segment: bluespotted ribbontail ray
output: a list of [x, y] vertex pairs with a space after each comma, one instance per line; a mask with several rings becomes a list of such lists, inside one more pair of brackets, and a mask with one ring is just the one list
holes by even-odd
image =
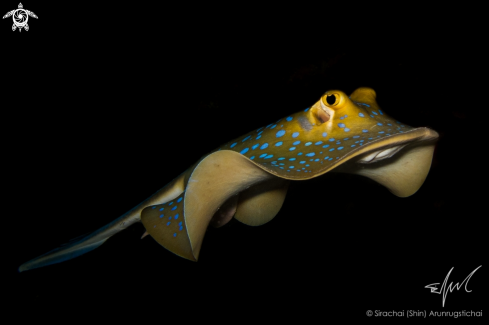
[[21, 265], [19, 272], [64, 261], [83, 254], [96, 248], [113, 235], [135, 223], [141, 221], [149, 234], [160, 244], [177, 255], [193, 261], [197, 261], [205, 232], [209, 224], [219, 227], [230, 221], [233, 217], [245, 224], [256, 226], [264, 224], [276, 216], [282, 206], [290, 180], [309, 180], [331, 171], [363, 175], [374, 180], [388, 188], [395, 196], [404, 197], [412, 195], [421, 187], [430, 169], [435, 144], [438, 134], [429, 128], [414, 128], [388, 117], [377, 105], [375, 91], [369, 88], [359, 88], [348, 97], [345, 93], [335, 90], [328, 91], [311, 107], [291, 115], [232, 140], [206, 155], [156, 193], [114, 221], [92, 233], [68, 243]]

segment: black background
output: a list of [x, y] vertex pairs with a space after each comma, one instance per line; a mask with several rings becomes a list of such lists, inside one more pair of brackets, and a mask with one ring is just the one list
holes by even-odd
[[[11, 18], [0, 21], [2, 67], [2, 133], [4, 225], [2, 238], [10, 311], [55, 320], [68, 310], [73, 317], [98, 315], [102, 318], [137, 316], [144, 322], [155, 317], [164, 323], [165, 317], [196, 316], [203, 320], [230, 322], [268, 320], [283, 321], [297, 315], [303, 320], [327, 321], [333, 318], [367, 320], [366, 310], [482, 310], [486, 269], [480, 268], [470, 281], [469, 289], [449, 294], [444, 309], [441, 297], [423, 286], [442, 281], [453, 266], [450, 281], [460, 282], [481, 263], [486, 251], [484, 220], [487, 216], [484, 155], [487, 113], [485, 66], [481, 52], [478, 22], [461, 12], [439, 12], [406, 8], [359, 8], [351, 4], [341, 7], [255, 7], [250, 4], [222, 6], [183, 4], [182, 8], [154, 3], [44, 4], [24, 1], [24, 8], [33, 11], [40, 19], [29, 18], [30, 31], [11, 32]], [[208, 229], [197, 264], [177, 257], [149, 238], [139, 239], [145, 229], [140, 223], [117, 235], [91, 253], [63, 263], [18, 274], [17, 266], [76, 237], [105, 225], [155, 192], [208, 152], [233, 138], [314, 104], [327, 89], [339, 89], [349, 93], [362, 85], [375, 88], [379, 104], [387, 114], [409, 125], [430, 127], [440, 134], [430, 174], [419, 191], [410, 198], [397, 198], [380, 185], [360, 177], [329, 174], [314, 180], [292, 183], [278, 217], [262, 227], [248, 227], [234, 220], [221, 229]], [[0, 8], [6, 13], [18, 5], [7, 1]]]

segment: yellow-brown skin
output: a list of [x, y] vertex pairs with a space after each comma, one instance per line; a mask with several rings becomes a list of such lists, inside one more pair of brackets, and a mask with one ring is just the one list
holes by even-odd
[[[232, 207], [238, 220], [251, 225], [262, 224], [272, 219], [278, 212], [284, 199], [289, 180], [304, 180], [319, 176], [351, 160], [357, 160], [373, 152], [394, 148], [402, 149], [404, 159], [393, 159], [391, 163], [379, 162], [370, 166], [361, 163], [346, 165], [338, 171], [360, 174], [372, 178], [389, 188], [394, 194], [404, 197], [413, 194], [422, 184], [429, 170], [433, 149], [433, 141], [437, 136], [436, 132], [423, 127], [416, 129], [395, 121], [380, 110], [375, 100], [376, 94], [371, 88], [359, 88], [350, 97], [338, 90], [327, 91], [310, 109], [299, 112], [228, 142], [199, 161], [185, 184], [184, 211], [187, 234], [189, 241], [185, 251], [193, 254], [181, 254], [182, 249], [175, 250], [169, 230], [157, 222], [156, 214], [151, 207], [142, 211], [142, 221], [150, 235], [158, 238], [158, 242], [179, 255], [192, 260], [197, 260], [205, 230], [218, 210], [236, 195], [245, 198]], [[278, 184], [274, 175], [282, 179]], [[259, 209], [260, 213], [252, 213]]]
[[[380, 110], [375, 100], [376, 94], [371, 88], [359, 88], [349, 97], [341, 91], [335, 90], [328, 91], [310, 109], [290, 115], [291, 121], [287, 121], [285, 118], [271, 124], [267, 127], [251, 132], [222, 146], [220, 150], [229, 150], [240, 152], [246, 148], [250, 149], [243, 155], [249, 158], [254, 156], [253, 161], [260, 165], [268, 171], [278, 176], [293, 180], [302, 180], [316, 177], [336, 166], [343, 163], [343, 160], [358, 152], [365, 152], [364, 147], [385, 140], [392, 141], [397, 135], [415, 130], [389, 117]], [[271, 162], [283, 157], [287, 162], [286, 166], [299, 164], [301, 170], [277, 167]], [[331, 105], [327, 103], [327, 98], [334, 96], [337, 100]], [[274, 156], [271, 158], [259, 158], [264, 152]], [[284, 135], [277, 137], [277, 132], [284, 130]], [[269, 144], [264, 150], [260, 147], [265, 143]], [[252, 151], [252, 146], [258, 143], [260, 145]], [[263, 131], [260, 138], [258, 138], [258, 130]], [[322, 117], [330, 117], [325, 123]], [[291, 158], [295, 158], [294, 163], [289, 163]], [[315, 155], [308, 158], [307, 153]], [[310, 164], [309, 168], [304, 168], [306, 164]], [[277, 147], [277, 142], [284, 143]], [[325, 161], [325, 157], [333, 158]], [[299, 161], [307, 161], [301, 165]], [[289, 151], [292, 146], [295, 150]], [[251, 137], [243, 142], [249, 135]], [[345, 127], [339, 127], [342, 123]], [[297, 131], [297, 137], [293, 137]], [[323, 142], [317, 146], [317, 142]], [[293, 144], [300, 141], [298, 145]], [[325, 144], [330, 146], [324, 148]], [[320, 158], [318, 162], [313, 161]], [[310, 142], [309, 146], [304, 145]], [[309, 126], [309, 131], [305, 128]]]
[[414, 194], [422, 184], [429, 171], [435, 142], [438, 136], [436, 132], [427, 128], [413, 128], [396, 121], [381, 111], [375, 100], [375, 91], [369, 88], [359, 88], [349, 96], [338, 90], [329, 90], [310, 108], [282, 119], [227, 143], [205, 156], [155, 194], [115, 221], [79, 241], [55, 250], [22, 265], [20, 271], [60, 262], [96, 248], [112, 235], [141, 219], [147, 231], [157, 242], [176, 254], [193, 261], [197, 260], [206, 229], [210, 223], [219, 226], [225, 223], [233, 216], [245, 224], [260, 225], [269, 221], [278, 213], [285, 198], [289, 180], [305, 180], [320, 176], [332, 170], [363, 175], [379, 182], [397, 196], [404, 197]]

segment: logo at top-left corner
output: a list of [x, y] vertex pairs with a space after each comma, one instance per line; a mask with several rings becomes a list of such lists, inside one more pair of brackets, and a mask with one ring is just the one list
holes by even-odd
[[11, 16], [13, 20], [12, 31], [19, 30], [19, 32], [24, 28], [27, 32], [29, 29], [29, 25], [27, 24], [29, 16], [37, 19], [39, 17], [36, 15], [31, 11], [24, 9], [22, 3], [19, 3], [18, 8], [8, 12], [8, 13], [3, 16], [3, 19], [7, 18]]

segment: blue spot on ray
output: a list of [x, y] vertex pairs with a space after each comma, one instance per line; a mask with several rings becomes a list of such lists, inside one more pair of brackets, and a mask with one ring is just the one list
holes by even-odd
[[361, 117], [364, 117], [364, 114], [362, 113], [357, 114]]
[[254, 156], [250, 157], [250, 159], [252, 160], [256, 157]]
[[178, 219], [179, 215], [180, 214], [176, 214], [174, 218], [174, 219]]
[[251, 136], [248, 136], [246, 137], [241, 141], [243, 142], [249, 139]]
[[260, 135], [256, 137], [256, 141], [257, 140], [261, 138], [261, 135]]
[[163, 211], [164, 209], [165, 208], [160, 208], [159, 211]]
[[268, 147], [268, 143], [264, 143], [260, 148], [262, 150], [267, 148]]
[[229, 147], [232, 148], [235, 146], [236, 146], [237, 143], [236, 142], [234, 143]]
[[295, 138], [299, 136], [299, 132], [294, 132], [292, 135], [293, 138]]
[[305, 146], [309, 146], [313, 143], [312, 142], [309, 142], [305, 143]]
[[177, 209], [177, 206], [174, 206], [171, 210], [173, 211]]
[[306, 154], [306, 156], [310, 157], [315, 156], [315, 153], [314, 152]]
[[289, 161], [293, 161], [297, 159], [295, 158], [290, 158]]
[[177, 203], [181, 202], [183, 198], [181, 196], [177, 201]]
[[363, 133], [367, 133], [369, 131], [365, 129], [362, 130]]
[[345, 124], [343, 123], [338, 123], [338, 125], [340, 128], [344, 128], [345, 126]]
[[289, 117], [286, 118], [287, 121], [291, 121], [293, 118], [289, 116]]
[[259, 158], [262, 158], [268, 155], [265, 153], [261, 155], [260, 154]]
[[246, 148], [244, 149], [239, 153], [244, 154], [249, 151], [249, 148]]
[[300, 141], [296, 141], [292, 144], [295, 145], [301, 144], [300, 143]]
[[278, 142], [274, 145], [276, 146], [280, 146], [284, 143], [281, 141], [279, 142]]
[[273, 157], [273, 155], [271, 154], [266, 156], [265, 155], [264, 159], [268, 159]]
[[324, 137], [328, 136], [327, 135], [327, 132], [323, 132], [322, 135]]
[[260, 144], [256, 144], [252, 146], [252, 150], [255, 150], [259, 145]]
[[162, 214], [158, 217], [163, 218], [164, 216], [164, 214]]
[[280, 157], [280, 158], [277, 159], [279, 160], [284, 160], [285, 158], [284, 157]]
[[325, 148], [329, 147], [329, 145], [324, 145], [323, 148]]
[[285, 130], [281, 130], [276, 133], [276, 137], [281, 137], [285, 134]]
[[296, 147], [293, 147], [289, 148], [289, 151], [292, 151], [296, 149]]
[[321, 141], [319, 141], [314, 144], [316, 145], [320, 145], [324, 142]]

